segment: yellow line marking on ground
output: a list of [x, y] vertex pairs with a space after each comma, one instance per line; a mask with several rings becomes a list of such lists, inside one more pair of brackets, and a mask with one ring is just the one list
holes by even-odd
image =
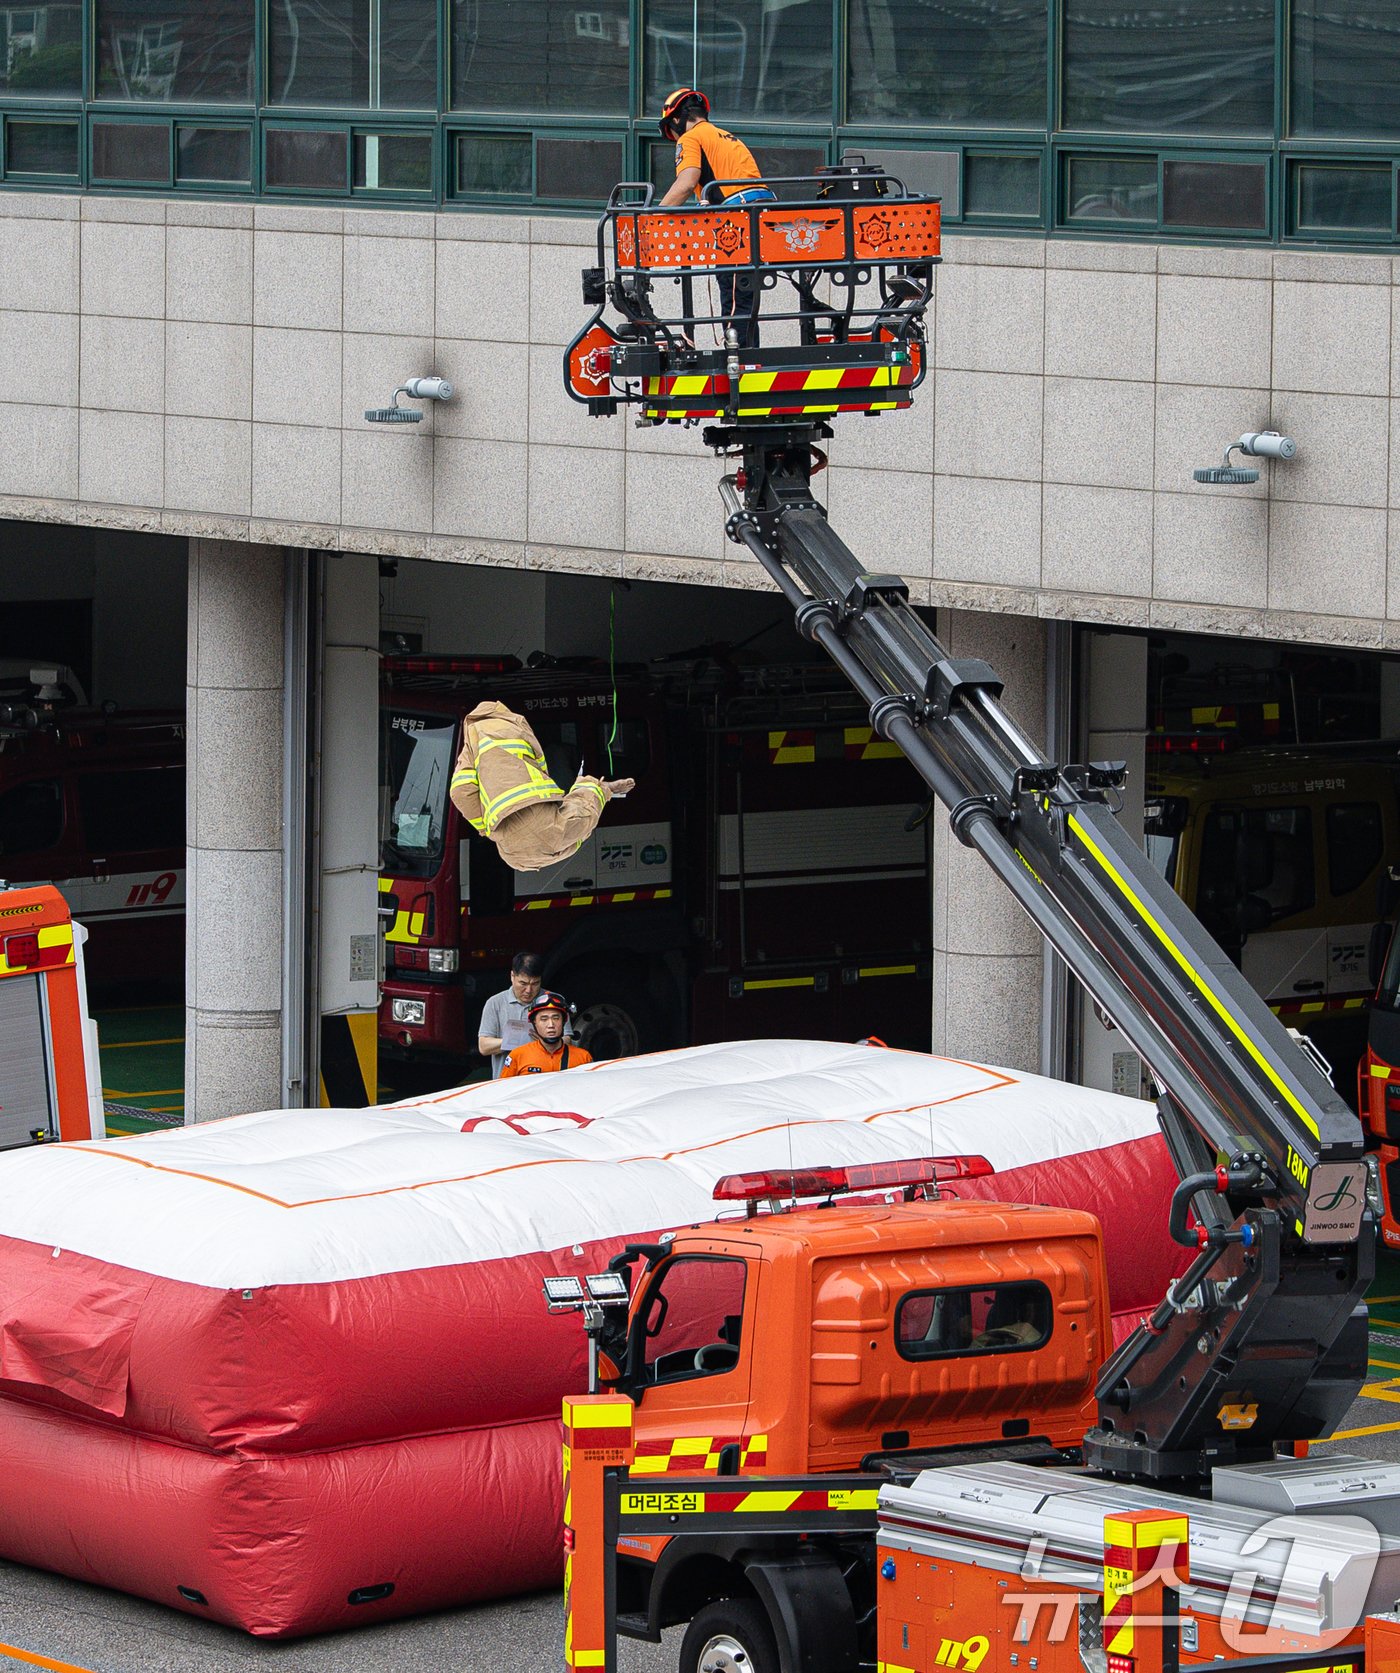
[[1394, 1321], [1372, 1315], [1370, 1321], [1370, 1325], [1379, 1325], [1389, 1330], [1396, 1331], [1400, 1331], [1400, 1321]]
[[104, 1051], [119, 1049], [160, 1046], [184, 1043], [184, 1036], [161, 1039], [115, 1042], [104, 1043], [101, 1048]]
[[1359, 1397], [1396, 1403], [1400, 1403], [1400, 1390], [1396, 1389], [1393, 1382], [1387, 1383], [1372, 1383], [1364, 1384], [1359, 1391]]
[[1323, 1440], [1315, 1440], [1310, 1443], [1311, 1446], [1327, 1445], [1331, 1442], [1392, 1432], [1400, 1430], [1400, 1422], [1357, 1428], [1345, 1431], [1338, 1431]]
[[1378, 1305], [1383, 1304], [1400, 1302], [1400, 1294], [1393, 1295], [1369, 1296], [1367, 1298], [1368, 1303]]
[[1396, 1362], [1373, 1358], [1368, 1358], [1368, 1365], [1378, 1367], [1400, 1371], [1400, 1362]]
[[0, 1655], [59, 1673], [90, 1673], [90, 1670], [84, 1669], [11, 1646], [0, 1644]]
[[152, 1089], [126, 1092], [103, 1087], [104, 1096], [113, 1099], [130, 1099], [147, 1098], [153, 1096], [174, 1096], [183, 1094], [184, 1087], [164, 1089]]

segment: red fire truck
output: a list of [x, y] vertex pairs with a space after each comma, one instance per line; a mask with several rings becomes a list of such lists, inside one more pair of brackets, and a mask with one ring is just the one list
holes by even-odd
[[90, 933], [85, 955], [87, 979], [94, 988], [140, 982], [144, 989], [179, 986], [184, 970], [185, 863], [185, 731], [183, 714], [164, 711], [109, 713], [52, 699], [54, 687], [28, 679], [0, 679], [0, 876], [12, 884], [56, 883], [73, 915]]
[[[699, 662], [619, 673], [546, 661], [411, 657], [386, 660], [383, 705], [381, 911], [386, 928], [386, 974], [380, 1010], [380, 1046], [390, 1059], [463, 1063], [474, 1051], [483, 1001], [507, 985], [510, 958], [522, 949], [546, 955], [546, 981], [578, 1005], [575, 1029], [598, 1057], [722, 1039], [771, 1036], [852, 1038], [872, 1033], [889, 1043], [927, 1048], [931, 1000], [927, 839], [917, 778], [893, 746], [874, 738], [860, 706], [826, 668], [731, 668]], [[514, 874], [462, 819], [447, 797], [464, 715], [488, 696], [526, 715], [544, 746], [555, 781], [568, 785], [580, 770], [637, 780], [635, 791], [612, 806], [589, 844], [552, 872]]]

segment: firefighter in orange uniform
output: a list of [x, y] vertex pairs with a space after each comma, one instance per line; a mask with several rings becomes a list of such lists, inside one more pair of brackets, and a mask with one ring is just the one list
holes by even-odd
[[534, 1037], [510, 1052], [505, 1059], [500, 1078], [505, 1079], [520, 1075], [556, 1072], [590, 1063], [594, 1060], [586, 1049], [564, 1038], [564, 1027], [570, 1011], [568, 1003], [559, 993], [546, 990], [538, 995], [527, 1012]]

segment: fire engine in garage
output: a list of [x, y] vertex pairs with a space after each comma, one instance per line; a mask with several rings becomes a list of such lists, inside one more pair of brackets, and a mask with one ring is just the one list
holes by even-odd
[[1395, 904], [1400, 893], [1400, 869], [1388, 868], [1381, 892], [1381, 914], [1370, 936], [1369, 961], [1374, 990], [1368, 1015], [1366, 1048], [1357, 1072], [1357, 1105], [1370, 1147], [1377, 1150], [1384, 1210], [1381, 1225], [1383, 1240], [1392, 1248], [1400, 1248], [1400, 915]]
[[73, 915], [87, 929], [86, 972], [89, 986], [110, 988], [134, 981], [173, 989], [183, 980], [185, 893], [185, 730], [183, 714], [167, 711], [111, 712], [70, 702], [60, 670], [36, 668], [25, 677], [0, 679], [0, 873], [13, 884], [51, 882], [58, 887]]
[[[930, 1006], [928, 843], [917, 780], [895, 746], [877, 738], [847, 688], [824, 667], [740, 667], [709, 660], [618, 671], [615, 685], [604, 668], [504, 659], [399, 657], [384, 664], [381, 909], [386, 929], [386, 971], [380, 1011], [380, 1047], [389, 1058], [460, 1063], [473, 1053], [482, 1003], [507, 984], [510, 959], [520, 949], [545, 955], [547, 982], [578, 1006], [574, 1029], [598, 1057], [722, 1039], [876, 1035], [891, 1044], [927, 1047]], [[488, 695], [525, 715], [540, 738], [555, 780], [567, 786], [580, 771], [635, 778], [636, 785], [577, 854], [550, 872], [516, 873], [465, 823], [447, 796], [464, 716]]]

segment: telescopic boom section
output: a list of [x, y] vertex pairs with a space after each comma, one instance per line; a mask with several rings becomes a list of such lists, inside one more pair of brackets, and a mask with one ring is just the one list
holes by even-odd
[[[897, 743], [949, 813], [954, 835], [977, 850], [1149, 1067], [1159, 1087], [1158, 1115], [1182, 1181], [1173, 1203], [1171, 1233], [1198, 1255], [1158, 1308], [1108, 1362], [1099, 1384], [1099, 1422], [1086, 1438], [1086, 1461], [1103, 1471], [1159, 1479], [1205, 1478], [1213, 1465], [1271, 1456], [1276, 1443], [1312, 1440], [1332, 1432], [1365, 1377], [1365, 1291], [1374, 1269], [1375, 1219], [1368, 1204], [1362, 1130], [1357, 1118], [1116, 821], [1113, 802], [1125, 775], [1122, 763], [1049, 763], [1001, 707], [1001, 683], [986, 663], [951, 658], [915, 610], [899, 577], [869, 572], [832, 529], [810, 488], [831, 412], [847, 406], [847, 373], [885, 367], [891, 380], [869, 386], [861, 412], [908, 404], [923, 369], [923, 318], [938, 250], [936, 217], [924, 219], [924, 243], [887, 263], [865, 260], [862, 214], [892, 203], [910, 216], [922, 204], [874, 170], [806, 182], [805, 215], [829, 203], [833, 262], [779, 256], [765, 218], [792, 214], [786, 201], [727, 211], [662, 211], [609, 207], [599, 229], [600, 268], [585, 273], [585, 297], [599, 308], [566, 356], [566, 381], [601, 414], [635, 403], [640, 425], [717, 416], [703, 440], [738, 466], [721, 484], [729, 537], [752, 552], [794, 608], [799, 632], [824, 648], [867, 702], [877, 735]], [[732, 321], [724, 349], [695, 347], [707, 326], [690, 311], [696, 276], [714, 270], [732, 216], [744, 216], [755, 313], [797, 344], [741, 350]], [[760, 412], [756, 394], [800, 366], [828, 377], [821, 403], [807, 386]], [[611, 344], [592, 395], [579, 393], [580, 348], [603, 331]], [[679, 311], [658, 308], [658, 274], [641, 252], [682, 250], [664, 276], [681, 295]], [[759, 309], [758, 299], [785, 283], [797, 297], [791, 308]], [[608, 300], [624, 318], [615, 328], [601, 319]], [[683, 238], [669, 227], [694, 216]]]

